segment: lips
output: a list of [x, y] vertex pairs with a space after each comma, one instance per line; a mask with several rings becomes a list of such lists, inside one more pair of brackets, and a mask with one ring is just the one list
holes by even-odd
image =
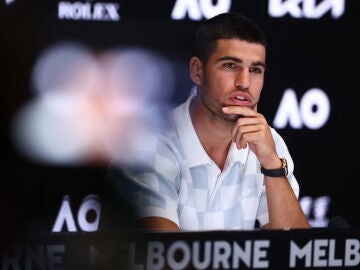
[[228, 105], [236, 105], [243, 106], [247, 106], [251, 104], [250, 96], [247, 94], [243, 92], [235, 92], [237, 93], [233, 93], [229, 98], [230, 104]]

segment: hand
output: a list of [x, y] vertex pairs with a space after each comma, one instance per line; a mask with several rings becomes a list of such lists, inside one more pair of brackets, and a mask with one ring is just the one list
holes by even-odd
[[238, 149], [246, 148], [248, 144], [249, 147], [255, 154], [263, 166], [269, 169], [274, 168], [278, 168], [282, 165], [276, 152], [275, 143], [272, 136], [270, 128], [264, 116], [261, 114], [245, 106], [228, 106], [223, 108], [223, 112], [227, 114], [239, 115], [239, 117], [236, 121], [232, 130], [232, 141], [236, 143]]

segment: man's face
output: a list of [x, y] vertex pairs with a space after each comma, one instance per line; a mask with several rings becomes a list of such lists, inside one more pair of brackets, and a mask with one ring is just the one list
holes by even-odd
[[264, 81], [265, 63], [265, 47], [259, 44], [249, 42], [238, 39], [220, 39], [217, 43], [217, 47], [215, 51], [209, 58], [202, 70], [201, 82], [198, 86], [198, 90], [201, 97], [202, 103], [207, 109], [224, 119], [234, 121], [239, 116], [227, 115], [222, 112], [222, 107], [231, 105], [240, 106], [246, 106], [257, 111], [257, 104], [259, 100]]

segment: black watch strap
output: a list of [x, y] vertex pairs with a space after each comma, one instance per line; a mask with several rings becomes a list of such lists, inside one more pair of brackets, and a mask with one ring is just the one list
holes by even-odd
[[262, 167], [261, 168], [261, 173], [265, 175], [266, 176], [272, 177], [276, 177], [287, 176], [288, 172], [287, 162], [285, 158], [280, 158], [280, 159], [282, 163], [282, 167], [278, 169], [266, 169]]

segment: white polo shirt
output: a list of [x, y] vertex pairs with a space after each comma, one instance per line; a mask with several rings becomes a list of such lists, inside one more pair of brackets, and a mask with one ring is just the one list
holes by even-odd
[[[187, 100], [173, 111], [173, 125], [165, 135], [158, 135], [147, 138], [147, 143], [142, 145], [141, 150], [137, 155], [137, 161], [141, 166], [129, 168], [124, 172], [131, 178], [131, 183], [125, 186], [126, 194], [135, 205], [139, 217], [158, 216], [172, 220], [183, 230], [253, 230], [257, 219], [262, 226], [269, 221], [264, 179], [260, 171], [260, 164], [254, 153], [249, 148], [237, 150], [235, 143], [231, 144], [223, 171], [210, 159], [201, 144], [190, 119], [189, 107], [193, 94]], [[287, 159], [289, 170], [288, 178], [297, 198], [299, 194], [298, 182], [293, 174], [294, 165], [284, 140], [272, 127], [271, 131], [274, 138], [278, 155]]]

